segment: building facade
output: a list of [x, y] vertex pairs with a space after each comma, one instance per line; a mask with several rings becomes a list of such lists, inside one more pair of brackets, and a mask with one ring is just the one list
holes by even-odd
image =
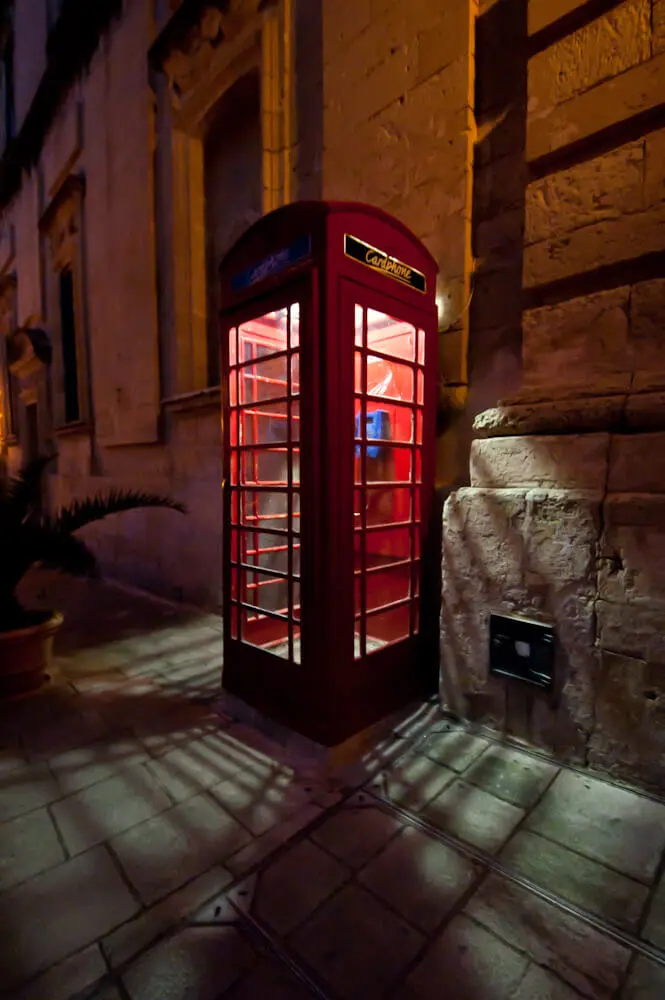
[[[95, 528], [94, 543], [106, 573], [171, 598], [215, 608], [221, 605], [220, 418], [216, 270], [225, 251], [260, 214], [299, 198], [370, 201], [397, 216], [421, 238], [440, 264], [438, 479], [443, 507], [442, 700], [448, 709], [569, 758], [651, 784], [665, 779], [665, 236], [665, 0], [582, 3], [577, 0], [409, 0], [72, 0], [17, 0], [2, 5], [0, 210], [1, 451], [9, 467], [52, 447], [59, 455], [49, 486], [54, 505], [113, 485], [167, 492], [188, 503], [192, 516], [176, 520], [157, 510], [138, 512]], [[490, 612], [525, 614], [554, 624], [557, 638], [553, 693], [488, 676]]]

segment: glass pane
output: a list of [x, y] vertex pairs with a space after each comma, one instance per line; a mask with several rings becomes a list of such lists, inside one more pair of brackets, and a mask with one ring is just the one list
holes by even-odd
[[230, 456], [230, 484], [238, 486], [239, 456], [237, 450], [232, 450]]
[[240, 395], [240, 403], [247, 403], [283, 397], [287, 395], [287, 356], [280, 356], [257, 362], [239, 369]]
[[[400, 487], [389, 489], [369, 487], [365, 495], [365, 504], [366, 522], [368, 526], [381, 525], [388, 525], [411, 520], [412, 507], [411, 498], [411, 490], [407, 487]], [[356, 490], [355, 510], [359, 512], [363, 498], [360, 491]]]
[[412, 467], [412, 452], [410, 448], [406, 447], [382, 445], [378, 447], [369, 445], [356, 445], [356, 451], [358, 458], [356, 462], [356, 483], [360, 483], [362, 453], [366, 451], [366, 467], [367, 483], [410, 482]]
[[291, 395], [298, 395], [300, 390], [300, 355], [296, 351], [291, 358]]
[[230, 626], [231, 638], [237, 640], [239, 637], [239, 620], [238, 622], [239, 610], [236, 604], [231, 604], [230, 613]]
[[370, 443], [369, 453], [371, 457], [378, 457], [381, 448], [379, 444], [371, 446], [371, 441], [393, 441], [399, 443], [412, 443], [414, 438], [415, 413], [411, 407], [386, 403], [381, 407], [369, 401], [366, 408], [365, 433], [361, 424], [361, 401], [357, 399], [355, 405], [356, 418], [355, 423], [355, 440], [367, 439]]
[[413, 382], [414, 370], [408, 366], [369, 354], [367, 358], [367, 394], [371, 396], [399, 400], [406, 402], [412, 402], [414, 397]]
[[255, 531], [240, 531], [239, 536], [239, 561], [246, 564], [253, 565], [268, 570], [274, 570], [286, 573], [288, 569], [288, 539], [281, 535]]
[[368, 308], [367, 317], [367, 331], [368, 347], [397, 358], [412, 361], [416, 360], [416, 329], [408, 323], [396, 319], [384, 313]]
[[247, 449], [241, 453], [241, 483], [246, 485], [288, 486], [289, 456], [292, 455], [292, 481], [298, 485], [300, 472], [299, 449], [290, 449], [284, 447]]
[[240, 443], [244, 445], [257, 444], [286, 443], [288, 436], [287, 422], [288, 410], [288, 403], [285, 401], [276, 403], [267, 403], [247, 408], [240, 411], [242, 431]]
[[417, 401], [419, 405], [423, 405], [424, 399], [424, 377], [422, 372], [418, 370], [417, 375]]
[[365, 390], [364, 384], [363, 367], [362, 361], [363, 357], [362, 352], [356, 351], [354, 355], [354, 391], [359, 394], [363, 394]]
[[300, 581], [294, 581], [293, 586], [293, 610], [292, 615], [295, 621], [300, 621], [301, 617], [301, 604]]
[[257, 357], [275, 353], [287, 349], [287, 308], [268, 313], [240, 325], [239, 330], [239, 343], [240, 361], [247, 361]]
[[229, 393], [229, 403], [231, 407], [235, 407], [238, 402], [237, 386], [238, 380], [238, 373], [237, 369], [232, 369], [229, 373], [228, 379]]
[[367, 653], [370, 654], [386, 645], [408, 637], [410, 632], [411, 601], [399, 607], [367, 617]]
[[[288, 496], [286, 492], [256, 491], [243, 488], [240, 492], [240, 500], [239, 523], [248, 528], [277, 529], [285, 531], [289, 528], [288, 519]], [[293, 515], [291, 529], [299, 531], [299, 493], [293, 492]]]
[[368, 568], [388, 565], [395, 562], [411, 558], [411, 527], [402, 528], [390, 528], [373, 530], [366, 533], [366, 560]]
[[243, 602], [250, 604], [263, 610], [286, 614], [288, 609], [288, 580], [249, 570], [238, 569], [240, 591]]
[[294, 303], [290, 308], [290, 345], [293, 349], [299, 347], [300, 343], [300, 307], [299, 303]]
[[293, 641], [293, 660], [296, 664], [301, 662], [301, 630], [299, 625], [292, 625]]
[[425, 354], [425, 332], [422, 330], [418, 330], [418, 363], [424, 366]]
[[364, 310], [361, 306], [356, 304], [354, 312], [355, 324], [355, 344], [362, 347], [363, 341], [363, 324]]
[[232, 327], [229, 331], [229, 366], [233, 366], [237, 364], [237, 327]]
[[391, 570], [368, 573], [366, 577], [367, 612], [404, 599], [408, 599], [411, 595], [411, 578], [412, 566], [410, 562]]
[[300, 551], [301, 547], [300, 542], [296, 540], [293, 543], [293, 575], [299, 576], [301, 572], [301, 568]]
[[300, 404], [298, 400], [294, 400], [290, 403], [291, 411], [291, 438], [292, 442], [300, 442]]
[[233, 448], [238, 446], [238, 414], [237, 410], [231, 410], [229, 417], [229, 432], [230, 446]]
[[264, 648], [277, 655], [288, 656], [288, 622], [266, 617], [241, 608], [239, 616], [240, 620], [241, 640], [249, 644]]
[[422, 410], [418, 409], [416, 412], [416, 436], [415, 441], [418, 445], [422, 445], [423, 437], [423, 415]]

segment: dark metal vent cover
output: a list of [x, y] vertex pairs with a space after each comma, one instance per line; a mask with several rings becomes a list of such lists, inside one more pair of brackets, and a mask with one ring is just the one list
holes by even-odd
[[491, 675], [496, 675], [520, 680], [538, 688], [548, 690], [552, 688], [554, 676], [554, 626], [549, 624], [517, 616], [491, 614], [489, 628], [490, 638], [489, 661], [489, 671]]

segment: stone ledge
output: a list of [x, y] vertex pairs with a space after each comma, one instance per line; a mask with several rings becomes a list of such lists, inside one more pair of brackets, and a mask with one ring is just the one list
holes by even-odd
[[653, 431], [665, 429], [665, 391], [637, 391], [626, 394], [612, 394], [600, 396], [571, 397], [529, 402], [504, 403], [494, 408], [483, 411], [474, 420], [473, 429], [480, 438], [550, 434], [592, 433], [602, 431]]

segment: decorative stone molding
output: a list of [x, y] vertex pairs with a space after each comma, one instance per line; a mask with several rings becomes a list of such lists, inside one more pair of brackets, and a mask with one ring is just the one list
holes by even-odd
[[48, 239], [51, 263], [55, 271], [59, 271], [66, 267], [72, 267], [76, 259], [81, 229], [81, 211], [84, 186], [83, 178], [71, 174], [65, 182], [40, 221], [40, 228]]

